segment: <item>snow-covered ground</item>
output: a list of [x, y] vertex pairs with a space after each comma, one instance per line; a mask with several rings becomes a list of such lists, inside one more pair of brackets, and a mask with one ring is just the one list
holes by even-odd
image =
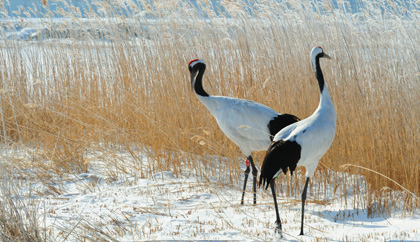
[[[139, 161], [145, 168], [150, 161], [146, 155], [141, 156], [141, 161], [134, 159], [128, 153], [120, 152], [107, 155], [100, 152], [92, 152], [86, 157], [90, 161], [88, 172], [51, 178], [48, 182], [31, 179], [37, 171], [32, 169], [20, 170], [20, 176], [14, 178], [18, 188], [18, 198], [25, 200], [29, 206], [37, 207], [37, 213], [41, 225], [47, 227], [50, 235], [66, 241], [77, 241], [77, 236], [81, 229], [89, 228], [102, 236], [102, 240], [117, 241], [172, 241], [179, 240], [188, 241], [192, 240], [227, 241], [267, 241], [279, 239], [274, 235], [275, 213], [270, 190], [257, 189], [257, 206], [252, 205], [251, 185], [247, 189], [245, 205], [240, 205], [241, 186], [243, 175], [237, 179], [237, 184], [231, 184], [223, 180], [223, 176], [203, 178], [190, 170], [177, 177], [169, 171], [155, 173], [145, 178], [139, 178], [131, 167], [139, 166]], [[367, 211], [354, 205], [355, 196], [349, 190], [347, 200], [334, 195], [318, 200], [314, 199], [313, 191], [309, 190], [305, 216], [305, 236], [298, 236], [300, 229], [301, 202], [294, 197], [287, 197], [283, 194], [278, 195], [279, 208], [284, 230], [284, 241], [420, 241], [420, 211], [404, 217], [399, 211], [388, 215], [368, 216]], [[112, 159], [119, 160], [120, 164], [112, 163], [117, 167], [123, 164], [129, 172], [122, 172], [115, 170], [103, 161]], [[30, 155], [20, 156], [19, 160], [31, 159]], [[286, 178], [282, 175], [277, 180]]]
[[[12, 154], [6, 152], [0, 160], [5, 166], [10, 166], [16, 160], [28, 163], [27, 169], [20, 169], [12, 175], [0, 174], [3, 179], [12, 179], [7, 181], [13, 183], [14, 199], [21, 201], [28, 206], [22, 210], [36, 211], [40, 226], [45, 226], [49, 236], [60, 241], [80, 241], [80, 238], [89, 233], [96, 233], [95, 237], [111, 241], [170, 241], [180, 240], [239, 241], [267, 241], [279, 239], [274, 235], [275, 221], [275, 211], [270, 191], [259, 188], [257, 192], [257, 205], [252, 205], [250, 180], [245, 198], [245, 205], [240, 205], [241, 188], [243, 180], [243, 175], [236, 177], [233, 182], [229, 179], [225, 167], [218, 167], [218, 177], [204, 176], [192, 170], [184, 169], [182, 174], [176, 175], [168, 170], [154, 173], [143, 169], [143, 176], [139, 173], [144, 167], [151, 167], [152, 160], [140, 152], [139, 159], [135, 159], [128, 152], [108, 150], [106, 153], [96, 152], [89, 153], [86, 158], [89, 162], [88, 170], [82, 173], [64, 173], [61, 178], [54, 174], [36, 174], [40, 171], [35, 168], [31, 169], [31, 152]], [[409, 213], [402, 212], [402, 207], [395, 207], [391, 214], [377, 213], [365, 209], [367, 193], [362, 176], [355, 178], [348, 174], [335, 174], [342, 182], [335, 180], [326, 187], [318, 184], [319, 179], [314, 179], [309, 189], [305, 217], [305, 236], [298, 236], [300, 228], [301, 204], [298, 196], [289, 196], [287, 191], [280, 191], [277, 197], [284, 231], [283, 241], [420, 241], [420, 211]], [[43, 27], [23, 24], [4, 32], [0, 39], [31, 41], [46, 38], [48, 33]], [[282, 175], [277, 179], [278, 183], [291, 179], [295, 182], [297, 178], [289, 178]], [[317, 195], [317, 190], [325, 190], [326, 196]], [[44, 177], [49, 179], [41, 180], [36, 177]], [[371, 210], [377, 209], [372, 205]]]

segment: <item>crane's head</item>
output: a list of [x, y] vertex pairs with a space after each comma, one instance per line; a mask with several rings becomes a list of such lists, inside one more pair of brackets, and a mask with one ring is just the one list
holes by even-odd
[[319, 58], [324, 58], [331, 59], [331, 57], [324, 52], [322, 48], [323, 47], [317, 46], [313, 48], [311, 52], [311, 59], [314, 66], [315, 69], [315, 67], [316, 59]]
[[204, 71], [206, 66], [204, 61], [200, 59], [192, 59], [188, 64], [188, 68], [190, 73], [191, 81], [191, 87], [193, 90], [195, 82], [195, 77], [196, 77], [199, 70], [201, 69]]
[[322, 47], [321, 46], [317, 46], [313, 48], [311, 54], [311, 58], [313, 61], [316, 57], [323, 58], [331, 59], [331, 57], [324, 52]]

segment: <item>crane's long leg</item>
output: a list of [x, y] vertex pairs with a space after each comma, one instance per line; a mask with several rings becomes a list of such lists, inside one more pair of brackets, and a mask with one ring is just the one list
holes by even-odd
[[304, 210], [306, 198], [307, 193], [307, 189], [309, 180], [309, 177], [307, 177], [304, 188], [302, 195], [302, 206], [301, 223], [301, 230], [300, 235], [304, 235], [303, 231], [304, 217]]
[[256, 167], [252, 158], [252, 156], [249, 156], [248, 159], [250, 162], [252, 168], [253, 182], [253, 190], [254, 198], [253, 203], [255, 206], [256, 202], [256, 187], [257, 181], [258, 169]]
[[241, 201], [241, 205], [245, 204], [244, 203], [244, 198], [246, 187], [247, 182], [249, 173], [250, 173], [250, 169], [247, 163], [247, 167], [245, 171], [244, 170], [245, 178], [244, 183], [242, 196]]
[[276, 213], [276, 225], [275, 233], [280, 234], [281, 239], [282, 237], [282, 226], [279, 214], [277, 202], [276, 198], [275, 187], [275, 181], [273, 178], [270, 183], [270, 187], [272, 192], [274, 202]]
[[253, 161], [252, 156], [248, 156], [250, 157], [247, 157], [246, 164], [247, 167], [244, 173], [245, 175], [244, 185], [243, 190], [241, 201], [242, 206], [244, 203], [244, 198], [246, 187], [247, 182], [250, 171], [250, 166], [252, 167], [253, 181], [253, 191], [254, 197], [253, 204], [256, 204], [256, 187], [258, 170], [255, 165]]

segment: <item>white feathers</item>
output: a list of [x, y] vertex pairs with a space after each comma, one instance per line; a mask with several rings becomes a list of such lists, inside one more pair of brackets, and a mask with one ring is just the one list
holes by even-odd
[[273, 118], [279, 115], [276, 111], [264, 105], [251, 101], [221, 96], [205, 96], [205, 97], [197, 95], [197, 98], [205, 105], [216, 120], [219, 126], [229, 139], [231, 139], [241, 150], [246, 156], [250, 156], [252, 151], [263, 150], [267, 148], [271, 142], [269, 130], [267, 125]]
[[321, 47], [317, 46], [313, 48], [310, 55], [311, 61], [314, 69], [316, 70], [316, 56], [318, 56], [318, 55], [323, 53], [323, 49]]
[[[312, 115], [307, 118], [292, 124], [286, 127], [276, 134], [273, 140], [274, 141], [284, 140], [295, 141], [301, 146], [301, 157], [298, 162], [297, 166], [304, 166], [306, 170], [306, 176], [311, 177], [315, 171], [319, 161], [329, 148], [333, 141], [335, 135], [337, 115], [326, 84], [323, 84], [324, 88], [321, 94], [319, 105]], [[322, 47], [315, 47], [312, 51], [310, 56], [315, 70], [317, 69], [316, 62], [316, 58], [325, 57], [329, 58], [329, 56], [323, 53]], [[325, 80], [317, 80], [322, 82]]]

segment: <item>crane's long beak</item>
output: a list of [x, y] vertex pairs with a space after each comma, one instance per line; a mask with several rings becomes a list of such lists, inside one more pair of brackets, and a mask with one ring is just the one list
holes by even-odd
[[325, 53], [324, 52], [323, 57], [329, 59], [334, 59], [328, 55]]

